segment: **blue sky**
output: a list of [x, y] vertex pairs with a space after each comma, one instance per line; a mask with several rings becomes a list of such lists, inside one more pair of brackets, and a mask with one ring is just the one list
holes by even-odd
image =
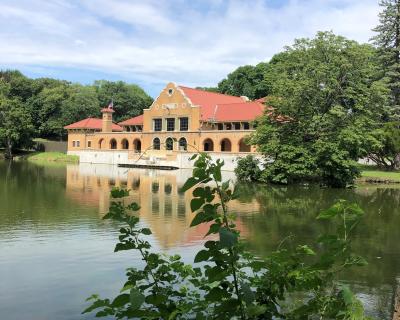
[[153, 97], [169, 80], [188, 86], [213, 86], [238, 66], [267, 61], [285, 46], [292, 44], [295, 38], [312, 36], [319, 30], [329, 30], [360, 42], [367, 42], [372, 35], [371, 29], [376, 25], [379, 8], [376, 0], [233, 0], [140, 0], [0, 0], [0, 69], [15, 68], [32, 77], [53, 77], [87, 84], [97, 79], [121, 80], [141, 85]]

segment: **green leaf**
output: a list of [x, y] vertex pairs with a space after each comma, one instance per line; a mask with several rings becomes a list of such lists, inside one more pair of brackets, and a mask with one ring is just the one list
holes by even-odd
[[347, 306], [352, 304], [354, 299], [354, 295], [353, 294], [349, 288], [350, 287], [344, 286], [343, 286], [340, 293], [343, 299], [343, 300]]
[[144, 235], [151, 235], [152, 233], [150, 229], [148, 228], [142, 228], [140, 232]]
[[222, 225], [215, 223], [211, 225], [208, 232], [207, 232], [206, 236], [207, 236], [211, 234], [219, 233], [219, 228], [220, 230], [221, 226]]
[[117, 308], [123, 306], [128, 303], [129, 303], [130, 299], [130, 295], [128, 294], [122, 294], [118, 296], [113, 300], [111, 306]]
[[144, 302], [145, 301], [145, 297], [138, 289], [134, 288], [130, 290], [130, 299], [131, 307], [134, 311], [135, 310], [139, 309]]
[[230, 248], [234, 246], [237, 242], [238, 237], [237, 234], [233, 233], [233, 232], [226, 228], [222, 228], [219, 230], [220, 242], [221, 247], [226, 248]]
[[129, 195], [129, 191], [124, 189], [114, 188], [111, 191], [111, 197], [114, 198], [121, 198], [125, 197]]
[[190, 177], [184, 184], [181, 189], [181, 192], [185, 192], [190, 189], [194, 186], [200, 181], [193, 177]]
[[337, 209], [338, 208], [334, 206], [330, 208], [321, 212], [317, 217], [317, 219], [330, 219], [338, 215], [339, 214], [339, 210]]
[[193, 198], [191, 201], [190, 205], [191, 207], [191, 211], [194, 212], [201, 208], [202, 205], [204, 204], [205, 200], [204, 198]]
[[267, 306], [263, 305], [251, 305], [246, 308], [246, 309], [249, 316], [255, 317], [259, 316], [263, 314], [267, 311]]
[[208, 222], [208, 221], [212, 220], [212, 217], [211, 217], [202, 211], [201, 211], [197, 213], [193, 219], [190, 225], [191, 227], [195, 226], [204, 222]]
[[242, 283], [241, 285], [241, 289], [242, 297], [243, 301], [247, 303], [245, 304], [249, 304], [252, 303], [255, 299], [255, 295], [253, 291], [251, 290], [250, 286], [246, 283]]
[[200, 250], [196, 255], [194, 259], [194, 262], [197, 263], [204, 261], [206, 261], [208, 260], [210, 256], [210, 252], [206, 250]]

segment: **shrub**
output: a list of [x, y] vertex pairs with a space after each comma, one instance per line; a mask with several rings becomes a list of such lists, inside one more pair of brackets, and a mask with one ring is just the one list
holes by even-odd
[[258, 159], [251, 155], [247, 155], [246, 157], [240, 158], [239, 158], [237, 162], [237, 166], [235, 169], [235, 173], [238, 179], [242, 181], [257, 181], [260, 179], [262, 171], [260, 168], [260, 162]]

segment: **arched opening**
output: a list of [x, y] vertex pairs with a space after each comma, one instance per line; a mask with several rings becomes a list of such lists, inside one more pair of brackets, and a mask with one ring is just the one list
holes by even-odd
[[135, 152], [140, 153], [141, 151], [141, 141], [139, 139], [135, 139], [133, 142], [134, 150]]
[[123, 139], [121, 142], [121, 148], [125, 150], [128, 150], [129, 148], [129, 143], [127, 139]]
[[160, 139], [158, 138], [154, 138], [153, 143], [153, 149], [156, 150], [160, 150]]
[[173, 139], [169, 137], [169, 138], [166, 139], [165, 144], [166, 150], [173, 150]]
[[239, 152], [250, 152], [251, 150], [251, 146], [247, 144], [246, 143], [244, 138], [242, 138], [239, 142]]
[[222, 140], [220, 144], [221, 148], [220, 150], [223, 152], [227, 152], [231, 151], [231, 143], [229, 139], [226, 138]]
[[98, 143], [98, 148], [101, 149], [103, 148], [103, 144], [104, 140], [105, 139], [101, 138]]
[[117, 143], [115, 139], [111, 139], [110, 142], [110, 149], [117, 149]]
[[183, 137], [179, 139], [179, 150], [184, 151], [188, 150], [187, 149], [187, 140]]
[[210, 139], [206, 139], [205, 141], [204, 139], [203, 146], [203, 150], [206, 151], [214, 151], [214, 145], [212, 140]]

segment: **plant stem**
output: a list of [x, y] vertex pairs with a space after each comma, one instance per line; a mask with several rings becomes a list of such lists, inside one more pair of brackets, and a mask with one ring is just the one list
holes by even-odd
[[[240, 306], [241, 315], [241, 319], [246, 319], [245, 315], [242, 302], [241, 296], [240, 296], [238, 283], [234, 258], [235, 258], [234, 250], [230, 247], [228, 251], [231, 259], [230, 265], [231, 264], [233, 278], [234, 280], [234, 284], [235, 290]], [[215, 181], [216, 183], [217, 192], [219, 196], [221, 205], [223, 210], [223, 217], [224, 223], [227, 229], [230, 230], [229, 224], [227, 216], [227, 210], [223, 196], [219, 185], [217, 181]]]

